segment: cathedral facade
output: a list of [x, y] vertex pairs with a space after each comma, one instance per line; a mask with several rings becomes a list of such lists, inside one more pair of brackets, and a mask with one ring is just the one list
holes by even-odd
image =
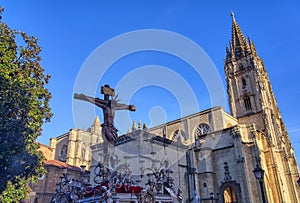
[[101, 125], [99, 117], [96, 117], [93, 123], [89, 129], [85, 130], [78, 129], [72, 128], [70, 131], [55, 138], [50, 138], [50, 149], [53, 151], [51, 159], [56, 160], [60, 160], [58, 161], [64, 162], [70, 165], [79, 167], [83, 165], [89, 169], [92, 155], [90, 147], [98, 143], [103, 142], [101, 131]]
[[[250, 39], [246, 39], [232, 13], [232, 35], [230, 43], [226, 50], [226, 57], [224, 61], [230, 112], [226, 113], [222, 107], [215, 107], [151, 128], [133, 128], [132, 132], [119, 136], [116, 143], [108, 147], [108, 143], [102, 139], [100, 121], [96, 119], [92, 127], [88, 132], [75, 129], [64, 135], [51, 139], [50, 147], [54, 150], [53, 158], [75, 166], [88, 165], [91, 172], [90, 183], [97, 185], [102, 177], [96, 172], [101, 162], [110, 171], [118, 172], [120, 178], [124, 176], [120, 184], [125, 184], [130, 178], [130, 185], [143, 185], [153, 192], [151, 201], [160, 202], [172, 202], [172, 193], [169, 189], [175, 193], [181, 192], [183, 200], [187, 202], [210, 202], [231, 203], [236, 202], [247, 203], [256, 202], [293, 203], [300, 202], [300, 188], [297, 183], [299, 176], [298, 166], [291, 143], [277, 104], [266, 69], [261, 58], [257, 54], [254, 44]], [[139, 196], [132, 193], [126, 196], [126, 191], [114, 191], [113, 198], [117, 202], [139, 202]], [[172, 177], [161, 184], [167, 188], [159, 187], [151, 175], [164, 173], [172, 171]], [[263, 171], [262, 179], [256, 179], [254, 172]], [[156, 186], [150, 185], [155, 182]]]

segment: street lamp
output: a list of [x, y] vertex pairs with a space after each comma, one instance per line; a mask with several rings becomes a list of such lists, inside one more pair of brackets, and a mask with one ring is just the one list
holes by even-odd
[[210, 194], [210, 199], [212, 203], [213, 203], [214, 197], [214, 193], [212, 191]]
[[262, 199], [263, 203], [266, 203], [264, 191], [263, 186], [264, 171], [258, 164], [255, 169], [254, 168], [253, 172], [256, 178], [259, 182], [261, 191]]

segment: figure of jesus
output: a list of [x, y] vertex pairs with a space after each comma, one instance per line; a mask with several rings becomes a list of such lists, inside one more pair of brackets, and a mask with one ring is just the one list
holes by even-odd
[[[126, 110], [135, 111], [136, 107], [133, 105], [127, 105], [118, 103], [118, 102], [114, 97], [113, 99], [114, 93], [114, 89], [110, 88], [109, 85], [105, 85], [101, 87], [101, 93], [104, 94], [104, 100], [97, 98], [90, 97], [83, 94], [74, 94], [74, 99], [76, 99], [89, 102], [94, 104], [99, 107], [102, 108], [103, 112], [104, 122], [101, 126], [102, 126], [102, 133], [111, 144], [114, 144], [117, 138], [117, 130], [114, 126], [114, 121], [115, 111], [120, 110]], [[111, 99], [109, 98], [112, 97]]]

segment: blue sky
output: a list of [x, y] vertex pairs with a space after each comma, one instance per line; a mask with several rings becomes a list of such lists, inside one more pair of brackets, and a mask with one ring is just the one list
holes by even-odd
[[[236, 19], [246, 37], [250, 36], [254, 42], [259, 55], [263, 60], [269, 74], [276, 98], [296, 153], [297, 159], [300, 160], [300, 110], [299, 106], [300, 92], [299, 86], [300, 64], [299, 50], [300, 44], [300, 1], [294, 1], [234, 1], [223, 3], [219, 1], [136, 1], [71, 1], [67, 0], [63, 1], [54, 0], [50, 1], [27, 0], [1, 1], [0, 5], [6, 9], [2, 19], [12, 28], [24, 31], [39, 38], [39, 43], [42, 48], [42, 63], [46, 73], [53, 75], [48, 86], [52, 94], [51, 107], [54, 114], [51, 123], [44, 125], [43, 135], [38, 140], [45, 144], [49, 144], [49, 138], [63, 134], [75, 126], [73, 121], [72, 98], [75, 82], [83, 64], [94, 50], [102, 44], [119, 35], [136, 30], [145, 29], [160, 29], [170, 31], [184, 36], [195, 42], [204, 49], [215, 65], [222, 79], [223, 84], [226, 88], [223, 66], [223, 60], [225, 56], [225, 48], [231, 37], [231, 10], [235, 12]], [[155, 64], [170, 68], [187, 80], [195, 94], [199, 103], [199, 110], [210, 108], [209, 93], [204, 83], [184, 61], [165, 53], [146, 51], [139, 53], [131, 54], [115, 62], [100, 80], [100, 84], [108, 83], [114, 87], [127, 74], [137, 68]], [[145, 87], [134, 93], [130, 101], [137, 106], [138, 112], [128, 114], [131, 119], [136, 121], [141, 120], [149, 125], [153, 125], [166, 121], [175, 119], [181, 116], [179, 105], [175, 94], [158, 85]], [[78, 127], [87, 128], [94, 118], [85, 118], [85, 123]], [[151, 114], [158, 115], [156, 120], [151, 120]], [[97, 114], [101, 115], [100, 111], [96, 110]], [[121, 99], [123, 94], [119, 92]], [[96, 96], [101, 96], [98, 92]]]

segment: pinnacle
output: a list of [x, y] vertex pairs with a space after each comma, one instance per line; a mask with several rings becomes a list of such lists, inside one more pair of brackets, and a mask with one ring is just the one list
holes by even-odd
[[234, 13], [231, 9], [231, 12], [232, 22], [236, 22], [234, 15]]
[[133, 131], [137, 130], [136, 123], [137, 122], [133, 121], [132, 126], [132, 131]]
[[98, 116], [97, 115], [92, 125], [93, 126], [99, 126], [100, 128], [101, 124], [100, 120]]

